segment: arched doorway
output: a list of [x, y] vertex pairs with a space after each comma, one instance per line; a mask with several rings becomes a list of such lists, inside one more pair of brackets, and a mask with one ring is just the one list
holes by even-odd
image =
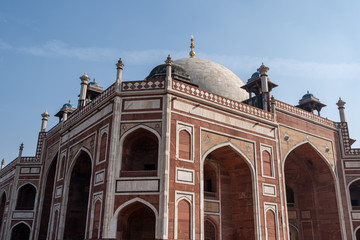
[[26, 224], [22, 223], [21, 223], [19, 224], [18, 224], [14, 227], [13, 228], [11, 234], [11, 240], [28, 240], [30, 236], [30, 229]]
[[6, 195], [4, 191], [2, 195], [1, 194], [0, 205], [0, 237], [2, 232], [1, 229], [2, 226], [4, 213], [6, 201]]
[[156, 218], [154, 213], [152, 209], [145, 205], [139, 202], [136, 202], [131, 204], [121, 211], [118, 216], [117, 233], [116, 239], [121, 240], [131, 240], [135, 239], [148, 240], [155, 240], [155, 232]]
[[323, 158], [310, 144], [306, 143], [297, 147], [289, 153], [285, 161], [284, 169], [285, 177], [285, 184], [287, 187], [287, 201], [288, 211], [296, 212], [297, 218], [292, 220], [298, 227], [298, 237], [300, 240], [313, 239], [325, 240], [330, 239], [341, 239], [341, 231], [340, 226], [334, 177], [329, 166]]
[[47, 234], [48, 230], [50, 213], [53, 194], [53, 189], [54, 185], [55, 175], [57, 163], [57, 153], [56, 155], [50, 166], [49, 171], [48, 169], [46, 184], [44, 190], [43, 206], [41, 214], [41, 218], [39, 234], [39, 240], [46, 240], [47, 238]]
[[[244, 239], [251, 240], [255, 239], [255, 221], [252, 174], [250, 167], [247, 162], [239, 153], [229, 146], [225, 146], [217, 149], [208, 154], [204, 162], [204, 173], [203, 177], [204, 183], [204, 191], [205, 219], [212, 216], [210, 212], [207, 212], [207, 206], [211, 201], [211, 204], [218, 202], [221, 208], [221, 216], [216, 224], [221, 227], [220, 233], [222, 239]], [[209, 224], [205, 222], [204, 225]]]
[[82, 151], [76, 161], [71, 173], [68, 196], [66, 216], [65, 224], [65, 228], [63, 238], [65, 240], [85, 239], [86, 226], [88, 207], [88, 203], [90, 182], [91, 176], [92, 162], [90, 157], [86, 152]]

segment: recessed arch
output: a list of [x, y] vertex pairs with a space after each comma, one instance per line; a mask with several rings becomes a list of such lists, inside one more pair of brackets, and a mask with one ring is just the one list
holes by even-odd
[[276, 220], [277, 222], [276, 215], [276, 210], [275, 210], [272, 208], [267, 208], [266, 210], [265, 208], [265, 213], [266, 223], [265, 221], [266, 227], [266, 240], [276, 240], [277, 238], [277, 231]]
[[[120, 205], [115, 211], [110, 221], [109, 230], [109, 238], [116, 238], [116, 236], [118, 220], [119, 213], [124, 209], [130, 205], [137, 202], [145, 205], [151, 209], [154, 213], [155, 217], [155, 229], [158, 229], [159, 223], [159, 215], [157, 210], [152, 204], [141, 198], [137, 197], [134, 198]], [[159, 236], [156, 236], [156, 238], [159, 238]], [[156, 233], [158, 232], [157, 230]]]
[[204, 240], [218, 240], [218, 225], [214, 219], [210, 216], [206, 216], [204, 219]]
[[115, 166], [115, 171], [118, 177], [120, 177], [120, 172], [122, 168], [122, 158], [124, 147], [123, 149], [124, 141], [130, 134], [131, 134], [140, 129], [142, 129], [146, 130], [150, 132], [156, 136], [159, 144], [158, 145], [158, 153], [160, 153], [161, 137], [161, 135], [155, 130], [154, 129], [143, 124], [139, 124], [139, 125], [133, 127], [127, 131], [120, 137], [119, 143], [120, 149], [119, 147], [118, 161], [116, 161]]
[[17, 223], [11, 228], [11, 236], [10, 240], [28, 240], [30, 239], [31, 227], [29, 224], [23, 221], [21, 221]]
[[87, 224], [89, 204], [89, 198], [91, 191], [92, 168], [93, 162], [93, 158], [90, 152], [86, 148], [82, 147], [78, 151], [72, 161], [65, 176], [66, 176], [64, 185], [65, 189], [63, 204], [63, 214], [66, 213], [65, 216], [62, 216], [65, 220], [60, 220], [60, 224], [64, 221], [63, 231], [62, 236], [64, 240], [77, 238], [81, 239], [85, 238], [87, 229]]
[[51, 207], [53, 198], [53, 192], [55, 183], [56, 175], [56, 171], [58, 159], [58, 155], [56, 152], [55, 156], [52, 161], [49, 165], [44, 175], [44, 179], [46, 179], [45, 183], [43, 187], [43, 192], [42, 201], [39, 203], [42, 203], [41, 209], [40, 212], [41, 212], [40, 216], [40, 223], [38, 239], [41, 240], [45, 240], [47, 239], [47, 235], [49, 231], [48, 228], [50, 220]]
[[[193, 239], [193, 232], [192, 234], [193, 226], [193, 222], [192, 220], [193, 216], [192, 212], [193, 206], [191, 201], [192, 200], [185, 196], [182, 196], [177, 199], [175, 204], [176, 208], [175, 215], [175, 227], [174, 238], [177, 239]], [[180, 213], [181, 210], [181, 215]]]
[[0, 235], [1, 237], [2, 231], [1, 231], [3, 224], [3, 222], [4, 218], [3, 220], [5, 209], [5, 207], [7, 200], [6, 192], [4, 191], [2, 191], [2, 194], [0, 196]]
[[360, 210], [360, 180], [358, 177], [358, 179], [354, 181], [350, 181], [352, 182], [348, 184], [348, 190], [350, 198], [350, 204], [352, 208], [352, 210]]
[[229, 147], [241, 156], [245, 161], [251, 169], [253, 175], [255, 175], [255, 170], [252, 162], [245, 153], [232, 143], [230, 142], [222, 142], [224, 143], [220, 143], [208, 149], [203, 155], [201, 159], [201, 164], [202, 166], [207, 156], [212, 152], [220, 148], [225, 147]]
[[33, 210], [35, 206], [36, 197], [37, 193], [37, 188], [33, 183], [29, 182], [22, 184], [18, 189], [17, 194], [17, 198], [15, 210]]
[[120, 169], [120, 177], [133, 177], [156, 176], [157, 174], [158, 167], [159, 163], [160, 143], [159, 135], [154, 133], [154, 130], [150, 130], [147, 128], [141, 126], [141, 127], [134, 128], [121, 138], [121, 151], [120, 158], [121, 156]]
[[284, 178], [283, 187], [291, 186], [294, 197], [294, 207], [291, 208], [291, 211], [297, 211], [305, 221], [300, 221], [299, 218], [292, 220], [298, 225], [300, 230], [299, 235], [299, 239], [310, 239], [308, 238], [320, 239], [341, 238], [341, 219], [338, 204], [338, 187], [332, 166], [325, 156], [309, 141], [303, 141], [293, 146], [286, 154], [282, 164], [282, 170]]
[[[202, 156], [200, 168], [200, 178], [201, 202], [206, 206], [206, 202], [204, 196], [204, 164], [206, 159], [209, 158], [218, 162], [220, 168], [219, 172], [220, 186], [220, 193], [221, 197], [219, 203], [221, 207], [220, 221], [219, 225], [221, 226], [220, 233], [221, 237], [225, 239], [230, 238], [239, 239], [237, 238], [251, 239], [255, 239], [257, 234], [259, 234], [259, 228], [256, 227], [259, 220], [257, 216], [259, 211], [257, 203], [258, 200], [256, 196], [257, 188], [256, 179], [256, 175], [253, 163], [243, 152], [230, 142], [225, 142], [216, 145], [207, 150]], [[205, 211], [203, 208], [201, 214], [201, 232], [204, 233]], [[222, 212], [226, 212], [232, 216], [229, 220]], [[241, 195], [241, 199], [235, 197]]]
[[304, 140], [304, 141], [299, 142], [291, 147], [286, 153], [284, 156], [282, 163], [283, 167], [284, 167], [285, 162], [289, 154], [295, 149], [305, 144], [309, 144], [313, 149], [315, 151], [319, 154], [326, 164], [329, 169], [330, 169], [334, 180], [336, 179], [336, 176], [334, 170], [333, 172], [333, 167], [329, 160], [327, 158], [313, 143], [308, 140]]
[[289, 224], [289, 235], [290, 239], [288, 240], [299, 240], [299, 231], [297, 227], [292, 224]]

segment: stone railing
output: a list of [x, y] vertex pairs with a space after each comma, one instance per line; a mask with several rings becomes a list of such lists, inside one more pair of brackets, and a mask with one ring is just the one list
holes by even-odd
[[323, 124], [331, 127], [335, 127], [335, 123], [332, 121], [326, 118], [321, 117], [312, 113], [306, 111], [297, 107], [284, 103], [280, 101], [276, 100], [276, 107], [287, 112], [292, 113], [300, 117], [304, 118]]
[[265, 111], [261, 109], [253, 107], [249, 105], [239, 102], [233, 100], [213, 93], [206, 91], [179, 81], [173, 80], [172, 83], [172, 89], [181, 92], [194, 96], [201, 99], [221, 105], [238, 111], [258, 117], [268, 120], [273, 121], [273, 114]]
[[346, 122], [338, 122], [340, 123], [336, 123], [336, 127], [341, 130], [341, 133], [343, 141], [344, 151], [345, 155], [360, 155], [360, 149], [358, 148], [351, 149], [349, 130], [348, 132], [348, 126]]
[[163, 79], [153, 79], [149, 80], [133, 81], [122, 82], [121, 86], [121, 90], [122, 92], [135, 91], [152, 90], [163, 89], [165, 88], [165, 80]]

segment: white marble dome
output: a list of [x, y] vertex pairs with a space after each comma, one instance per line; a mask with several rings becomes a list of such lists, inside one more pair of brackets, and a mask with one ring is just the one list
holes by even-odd
[[249, 94], [245, 91], [246, 90], [239, 88], [245, 84], [231, 71], [225, 67], [221, 65], [211, 61], [205, 59], [195, 58], [183, 58], [177, 60], [173, 63], [182, 66], [190, 76], [190, 81], [195, 84], [197, 84], [200, 88], [214, 93], [237, 101], [242, 101], [248, 98]]

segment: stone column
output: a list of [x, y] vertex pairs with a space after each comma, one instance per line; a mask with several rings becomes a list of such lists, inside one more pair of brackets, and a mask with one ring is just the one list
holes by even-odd
[[340, 116], [340, 121], [342, 122], [346, 122], [344, 109], [346, 108], [344, 107], [346, 103], [347, 102], [344, 102], [340, 97], [338, 101], [336, 104], [338, 107], [339, 112]]
[[166, 83], [164, 84], [166, 84], [166, 88], [171, 87], [172, 75], [172, 66], [173, 62], [171, 58], [170, 53], [165, 61], [166, 67], [166, 75], [165, 79]]
[[257, 70], [259, 73], [260, 71], [261, 81], [261, 89], [263, 96], [263, 110], [268, 111], [268, 91], [269, 93], [268, 86], [268, 77], [267, 73], [269, 69], [269, 67], [265, 66], [262, 62], [262, 64]]
[[66, 109], [63, 114], [63, 121], [66, 121], [68, 116], [68, 112]]
[[122, 72], [124, 65], [121, 58], [120, 58], [117, 63], [116, 65], [117, 69], [116, 85], [120, 88], [122, 81]]
[[41, 132], [45, 132], [47, 124], [48, 118], [50, 116], [45, 110], [45, 112], [41, 114], [42, 118], [41, 131]]
[[85, 101], [87, 90], [87, 86], [90, 79], [87, 75], [86, 72], [84, 75], [80, 77], [81, 81], [81, 86], [79, 100], [78, 105], [78, 109], [79, 109], [85, 106]]

